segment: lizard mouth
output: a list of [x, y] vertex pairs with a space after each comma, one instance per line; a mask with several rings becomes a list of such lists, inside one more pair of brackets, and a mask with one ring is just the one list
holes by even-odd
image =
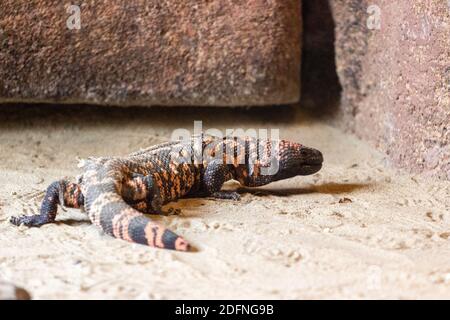
[[308, 175], [313, 174], [317, 172], [322, 168], [323, 160], [323, 156], [321, 152], [315, 149], [307, 149], [307, 153], [308, 153], [300, 167], [301, 167], [301, 174], [304, 175]]
[[322, 164], [321, 163], [319, 164], [306, 164], [308, 165], [303, 164], [301, 168], [301, 175], [308, 175], [313, 174], [317, 172], [322, 168]]

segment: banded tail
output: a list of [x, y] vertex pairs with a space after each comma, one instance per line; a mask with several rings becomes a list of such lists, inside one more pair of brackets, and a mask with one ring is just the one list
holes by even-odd
[[132, 242], [160, 248], [169, 249], [180, 251], [189, 251], [190, 247], [189, 243], [181, 237], [163, 226], [153, 221], [126, 203], [122, 197], [120, 191], [122, 187], [123, 181], [130, 170], [131, 166], [138, 166], [134, 163], [123, 160], [112, 160], [101, 166], [96, 165], [94, 161], [89, 161], [83, 184], [83, 192], [85, 196], [85, 208], [92, 223], [98, 226], [106, 233], [117, 238]]

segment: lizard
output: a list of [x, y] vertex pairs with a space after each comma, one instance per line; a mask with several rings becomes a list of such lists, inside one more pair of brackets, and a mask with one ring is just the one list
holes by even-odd
[[240, 200], [240, 195], [235, 191], [222, 191], [223, 184], [232, 179], [247, 187], [258, 187], [277, 181], [300, 175], [309, 175], [318, 172], [322, 168], [323, 156], [320, 151], [295, 142], [284, 140], [274, 140], [232, 136], [218, 137], [201, 133], [184, 140], [176, 140], [156, 145], [131, 154], [125, 157], [92, 157], [80, 161], [79, 166], [83, 173], [73, 182], [68, 179], [57, 180], [48, 186], [38, 214], [33, 215], [11, 216], [10, 223], [19, 226], [37, 227], [55, 222], [58, 206], [84, 209], [92, 223], [100, 228], [107, 234], [117, 238], [154, 247], [183, 251], [189, 251], [193, 248], [185, 239], [151, 219], [145, 214], [164, 214], [162, 206], [183, 197], [211, 197], [219, 199]]

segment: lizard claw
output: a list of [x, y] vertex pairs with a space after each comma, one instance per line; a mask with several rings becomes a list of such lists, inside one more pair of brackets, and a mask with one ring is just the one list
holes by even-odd
[[241, 196], [236, 192], [230, 192], [220, 191], [212, 194], [213, 197], [217, 199], [224, 199], [237, 201], [241, 200]]
[[18, 226], [21, 224], [21, 217], [11, 216], [9, 220], [11, 224]]
[[167, 211], [161, 211], [161, 214], [167, 216], [175, 215], [179, 215], [181, 213], [181, 209], [177, 208], [170, 207]]
[[35, 215], [29, 216], [23, 215], [21, 216], [14, 216], [10, 217], [10, 223], [17, 226], [24, 225], [30, 227], [39, 227], [45, 224], [49, 223], [49, 221], [44, 217], [39, 215]]

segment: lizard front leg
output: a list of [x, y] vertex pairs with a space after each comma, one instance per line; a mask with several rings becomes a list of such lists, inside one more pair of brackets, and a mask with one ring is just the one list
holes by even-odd
[[203, 177], [203, 188], [206, 194], [218, 199], [240, 200], [240, 195], [236, 192], [225, 191], [221, 191], [222, 186], [226, 181], [230, 180], [232, 176], [228, 165], [224, 164], [222, 160], [217, 159], [210, 162], [207, 166], [204, 172]]
[[31, 227], [38, 227], [48, 223], [54, 222], [57, 214], [57, 208], [58, 204], [72, 208], [80, 208], [84, 203], [84, 197], [78, 184], [70, 182], [66, 180], [54, 181], [49, 187], [48, 187], [40, 209], [40, 214], [28, 216], [24, 215], [10, 218], [11, 223], [18, 226], [22, 224]]

